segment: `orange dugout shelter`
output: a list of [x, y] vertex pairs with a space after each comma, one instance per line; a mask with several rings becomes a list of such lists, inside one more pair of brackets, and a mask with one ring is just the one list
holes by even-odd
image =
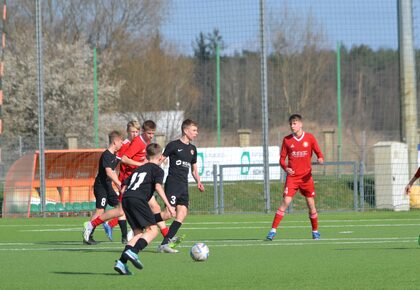
[[[46, 204], [60, 204], [80, 202], [91, 202], [95, 200], [93, 192], [93, 185], [97, 173], [100, 156], [105, 149], [77, 149], [75, 150], [45, 150], [45, 157]], [[39, 160], [39, 152], [36, 151], [23, 156], [12, 165], [7, 173], [4, 186], [3, 217], [25, 216], [29, 217], [31, 213], [31, 205], [39, 205], [41, 201], [40, 195]]]

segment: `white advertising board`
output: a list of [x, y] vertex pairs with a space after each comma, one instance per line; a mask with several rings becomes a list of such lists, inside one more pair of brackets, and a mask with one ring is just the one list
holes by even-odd
[[[213, 181], [213, 165], [238, 165], [263, 164], [263, 147], [215, 147], [213, 148], [198, 148], [197, 163], [198, 170], [202, 181], [205, 182], [209, 182]], [[243, 167], [227, 168], [223, 170], [223, 180], [227, 181], [248, 180], [264, 180], [263, 167], [253, 167], [241, 166]], [[269, 164], [278, 164], [280, 148], [277, 146], [269, 146]], [[270, 167], [270, 179], [280, 179], [281, 166], [276, 166], [274, 167]], [[168, 162], [164, 167], [165, 173], [167, 173], [168, 167]], [[194, 181], [190, 173], [189, 178], [190, 182]]]

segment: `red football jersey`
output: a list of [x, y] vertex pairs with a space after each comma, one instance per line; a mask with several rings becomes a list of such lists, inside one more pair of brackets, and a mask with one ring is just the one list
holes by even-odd
[[[311, 173], [311, 162], [312, 154], [314, 151], [318, 158], [323, 158], [323, 155], [315, 138], [312, 134], [305, 132], [298, 138], [291, 134], [285, 137], [284, 137], [280, 154], [280, 165], [285, 171], [287, 167], [292, 168], [295, 172], [294, 176], [302, 176]], [[286, 157], [288, 157], [288, 161], [286, 165]]]
[[[125, 155], [129, 158], [135, 161], [141, 162], [145, 160], [146, 156], [146, 148], [148, 144], [145, 142], [141, 135], [139, 135], [133, 139], [126, 150], [121, 156]], [[136, 166], [132, 166], [125, 164], [124, 163], [125, 166], [124, 179], [128, 177], [133, 173], [136, 168]]]
[[[116, 153], [118, 159], [121, 159], [124, 154], [125, 156], [125, 153], [129, 147], [131, 143], [132, 142], [128, 139], [124, 139], [122, 147], [118, 150], [117, 155]], [[118, 177], [120, 182], [123, 182], [126, 177], [130, 176], [126, 174], [128, 165], [124, 164], [125, 163], [120, 162], [120, 168], [119, 175]]]

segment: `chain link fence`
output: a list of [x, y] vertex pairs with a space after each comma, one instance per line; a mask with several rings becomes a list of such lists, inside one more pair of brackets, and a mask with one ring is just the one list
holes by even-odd
[[[113, 129], [123, 130], [129, 118], [136, 118], [141, 121], [160, 114], [158, 127], [173, 129], [163, 142], [178, 137], [169, 116], [174, 113], [197, 120], [200, 125], [200, 135], [196, 143], [199, 148], [239, 146], [240, 130], [249, 130], [249, 146], [262, 146], [262, 117], [260, 27], [260, 0], [228, 1], [215, 0], [201, 1], [180, 0], [166, 1], [127, 1], [115, 0], [98, 2], [87, 1], [43, 1], [43, 18], [45, 121], [45, 146], [47, 150], [68, 148], [67, 134], [77, 134], [79, 148], [95, 148], [95, 134], [99, 135], [99, 147], [106, 147], [106, 133]], [[287, 119], [292, 112], [304, 115], [304, 129], [316, 135], [328, 162], [352, 161], [357, 165], [359, 199], [358, 208], [377, 208], [371, 189], [379, 172], [374, 157], [375, 146], [380, 142], [404, 141], [402, 111], [398, 14], [399, 1], [361, 0], [332, 1], [328, 0], [266, 0], [264, 5], [267, 55], [267, 88], [270, 146], [279, 146], [283, 136], [289, 133]], [[35, 8], [32, 0], [8, 3], [7, 33], [4, 55], [4, 103], [2, 107], [3, 131], [1, 138], [1, 174], [2, 181], [14, 162], [26, 153], [38, 149], [38, 121], [36, 87], [35, 26]], [[319, 174], [320, 192], [331, 190], [337, 193], [329, 202], [321, 202], [322, 209], [354, 209], [349, 187], [354, 173], [345, 172], [352, 166], [342, 165], [343, 173], [339, 175]], [[234, 187], [225, 186], [225, 211], [266, 211], [267, 204], [258, 185], [243, 183], [243, 202], [238, 206]], [[420, 69], [420, 0], [412, 0], [414, 51], [413, 69]], [[192, 201], [202, 212], [217, 211], [212, 193], [206, 192], [204, 200]], [[95, 93], [93, 79], [93, 49], [97, 49], [98, 89]], [[94, 114], [94, 94], [98, 95], [99, 127], [95, 133]], [[281, 181], [271, 180], [271, 191], [281, 193]], [[270, 197], [270, 209], [280, 201], [276, 193]], [[336, 184], [334, 189], [323, 188], [324, 183]], [[419, 119], [420, 103], [417, 96], [417, 119]], [[301, 206], [297, 199], [293, 208], [298, 211]], [[420, 83], [420, 72], [415, 79], [417, 89]], [[364, 205], [359, 201], [362, 191]], [[339, 165], [327, 165], [328, 170]], [[408, 172], [406, 182], [414, 172]], [[408, 160], [415, 167], [416, 160]]]

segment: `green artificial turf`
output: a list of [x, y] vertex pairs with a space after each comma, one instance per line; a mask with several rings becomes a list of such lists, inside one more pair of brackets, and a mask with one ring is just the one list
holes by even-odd
[[[161, 240], [160, 236], [139, 255], [145, 267], [141, 272], [129, 264], [130, 270], [134, 272], [134, 276], [120, 276], [113, 269], [114, 261], [119, 257], [123, 247], [120, 242], [120, 233], [117, 228], [114, 233], [114, 242], [108, 242], [101, 227], [96, 230], [94, 237], [102, 243], [94, 246], [82, 245], [82, 223], [86, 218], [77, 217], [14, 219], [0, 219], [0, 259], [2, 264], [0, 289], [418, 289], [420, 284], [418, 267], [420, 259], [420, 247], [417, 242], [420, 231], [420, 212], [382, 212], [320, 213], [319, 218], [321, 241], [311, 240], [310, 226], [306, 213], [286, 215], [273, 242], [263, 241], [271, 225], [272, 215], [191, 215], [178, 233], [187, 235], [177, 254], [158, 254], [155, 250]], [[189, 255], [189, 249], [196, 242], [205, 242], [210, 248], [210, 258], [204, 262], [194, 262]]]

